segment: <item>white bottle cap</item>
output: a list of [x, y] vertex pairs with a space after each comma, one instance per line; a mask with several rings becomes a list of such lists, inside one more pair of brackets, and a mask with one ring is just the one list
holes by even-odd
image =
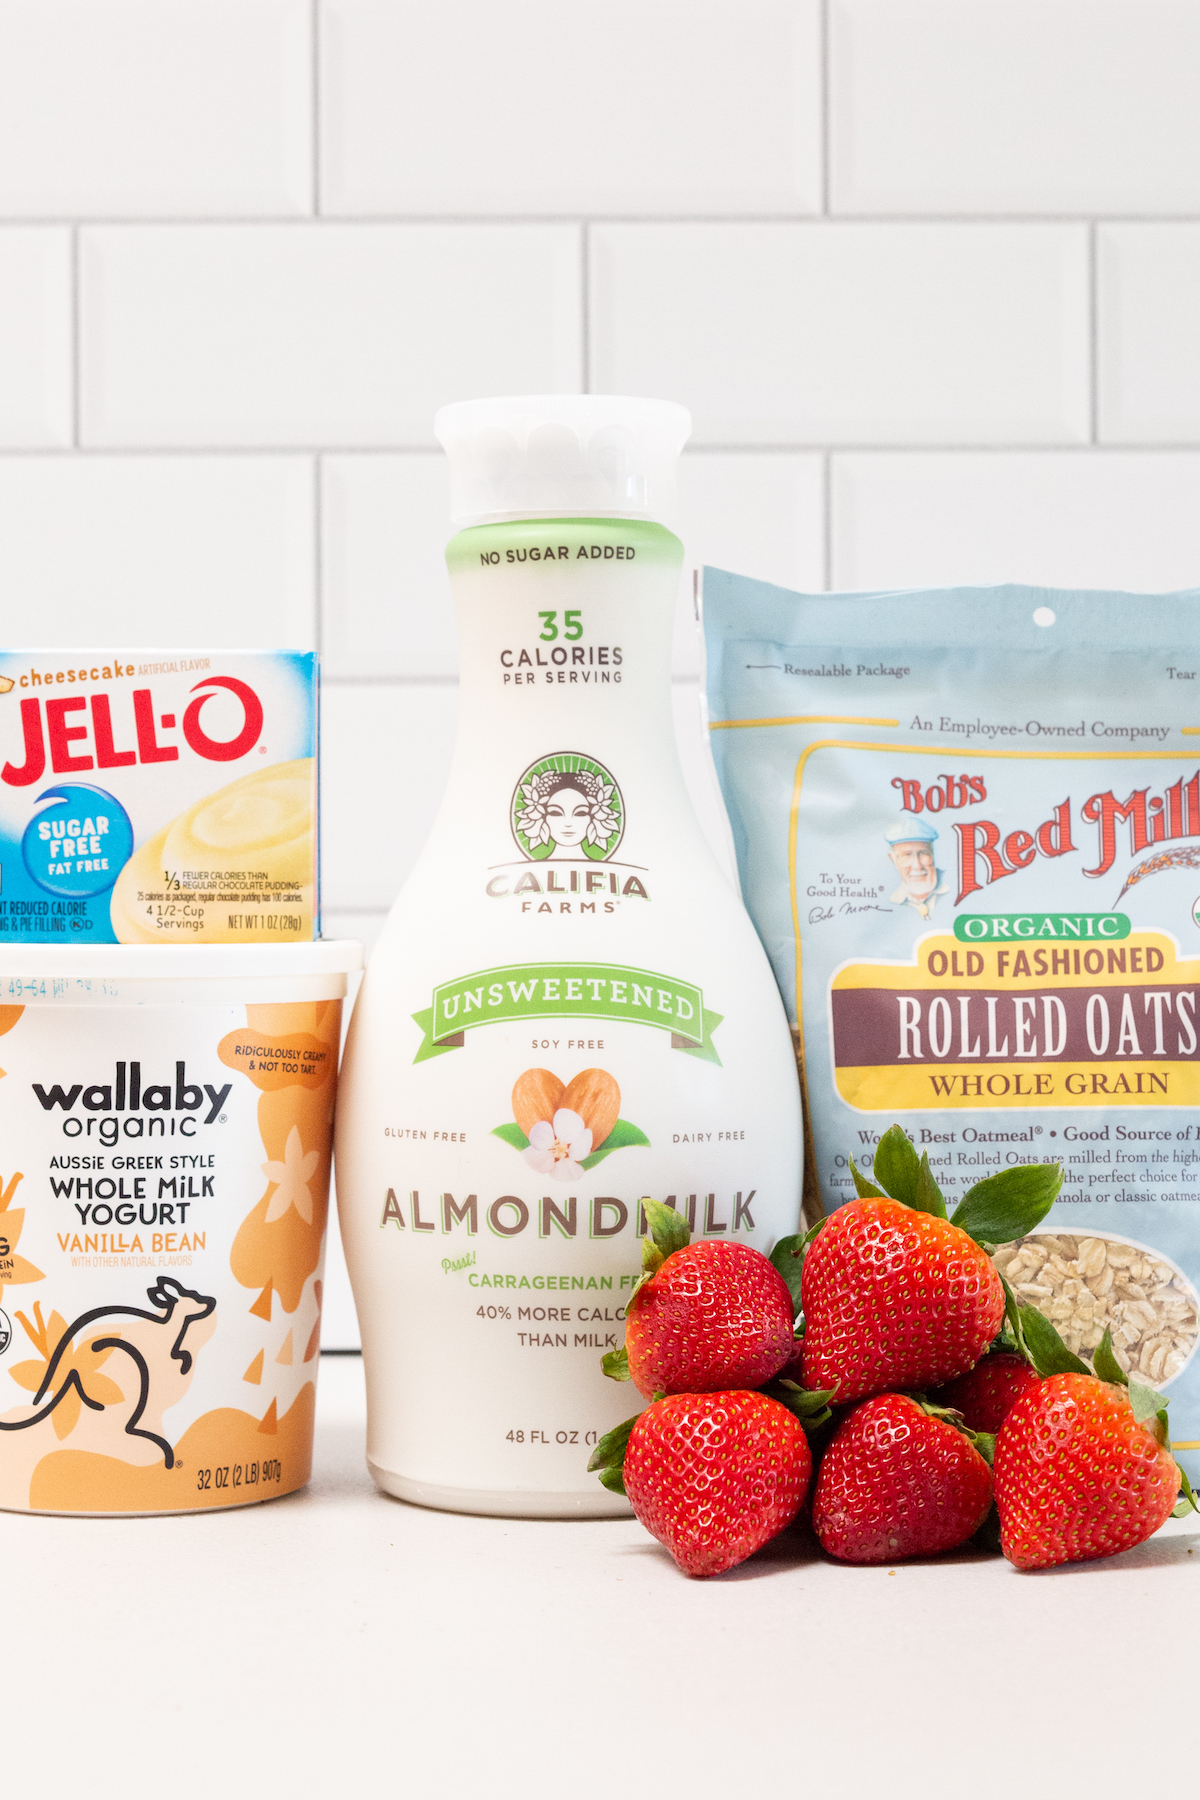
[[519, 518], [590, 517], [635, 517], [669, 523], [675, 512], [675, 464], [692, 427], [689, 411], [678, 403], [603, 395], [554, 395], [477, 400], [446, 405], [435, 416], [434, 429], [450, 460], [452, 521], [458, 528]]

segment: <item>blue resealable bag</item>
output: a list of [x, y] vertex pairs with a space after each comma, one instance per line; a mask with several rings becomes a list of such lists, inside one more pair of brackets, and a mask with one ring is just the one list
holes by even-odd
[[1200, 1361], [1197, 1357], [1200, 1231], [1200, 591], [1158, 595], [1003, 587], [809, 596], [706, 568], [703, 607], [711, 746], [732, 829], [744, 898], [771, 959], [795, 1033], [807, 1131], [806, 1210], [832, 1209], [854, 1196], [848, 1157], [869, 1171], [880, 1134], [898, 1120], [929, 1161], [951, 1207], [977, 1179], [1017, 1161], [1063, 1159], [1062, 1194], [1040, 1229], [996, 1255], [1022, 1302], [1044, 1310], [1072, 1349], [1089, 1355], [1108, 1327], [1123, 1367], [1170, 1396], [1173, 1446], [1194, 1481], [1200, 1478]]

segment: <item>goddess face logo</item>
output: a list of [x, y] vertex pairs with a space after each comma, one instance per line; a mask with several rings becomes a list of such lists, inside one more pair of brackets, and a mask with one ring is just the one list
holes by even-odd
[[623, 798], [612, 774], [594, 759], [575, 753], [557, 753], [538, 760], [522, 774], [514, 791], [511, 806], [511, 822], [514, 839], [525, 857], [531, 860], [605, 860], [613, 855], [621, 842], [625, 824]]

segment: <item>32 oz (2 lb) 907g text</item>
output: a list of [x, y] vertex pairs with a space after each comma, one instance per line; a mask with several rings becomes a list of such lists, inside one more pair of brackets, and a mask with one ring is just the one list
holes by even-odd
[[263, 1483], [279, 1483], [282, 1478], [282, 1466], [279, 1458], [260, 1461], [198, 1470], [196, 1486], [200, 1491], [231, 1490], [255, 1486]]

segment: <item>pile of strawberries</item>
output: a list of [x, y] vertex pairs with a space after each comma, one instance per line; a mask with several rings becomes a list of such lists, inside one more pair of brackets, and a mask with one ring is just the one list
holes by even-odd
[[1164, 1397], [1124, 1375], [1106, 1333], [1089, 1369], [1036, 1309], [1019, 1307], [991, 1258], [991, 1249], [1029, 1233], [1046, 1215], [1062, 1183], [1059, 1163], [1014, 1166], [976, 1183], [949, 1217], [927, 1160], [896, 1125], [880, 1139], [870, 1182], [850, 1163], [859, 1197], [803, 1235], [782, 1240], [769, 1259], [747, 1245], [690, 1239], [686, 1221], [671, 1208], [647, 1198], [642, 1277], [628, 1306], [624, 1349], [603, 1358], [606, 1375], [632, 1380], [651, 1404], [602, 1439], [589, 1464], [608, 1488], [627, 1494], [638, 1518], [690, 1576], [712, 1575], [737, 1565], [792, 1523], [809, 1502], [812, 1527], [827, 1554], [849, 1563], [884, 1563], [951, 1550], [973, 1539], [1026, 1570], [1107, 1556], [1144, 1541], [1172, 1515], [1196, 1508], [1189, 1482], [1169, 1452]]

